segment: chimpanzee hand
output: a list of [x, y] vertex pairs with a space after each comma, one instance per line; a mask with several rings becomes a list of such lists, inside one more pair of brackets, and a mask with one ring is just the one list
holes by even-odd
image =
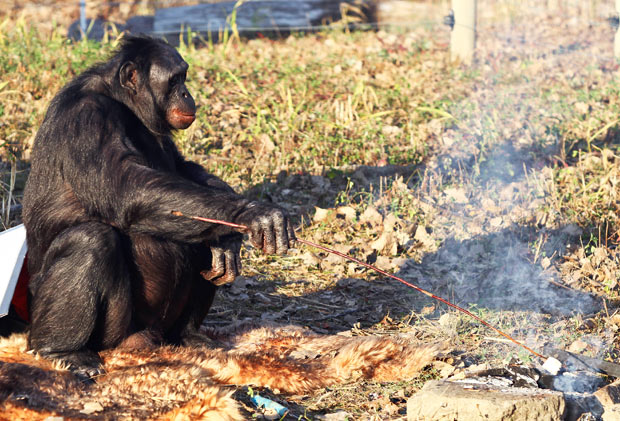
[[236, 277], [240, 275], [242, 267], [240, 256], [240, 252], [243, 236], [236, 233], [220, 237], [216, 243], [210, 244], [210, 249], [212, 256], [212, 264], [210, 270], [201, 271], [203, 278], [218, 286], [235, 281]]
[[256, 247], [260, 248], [265, 253], [274, 254], [272, 253], [282, 254], [286, 253], [288, 249], [293, 247], [293, 244], [296, 238], [288, 217], [286, 210], [278, 206], [271, 204], [255, 202], [250, 202], [240, 214], [235, 219], [235, 223], [244, 225], [249, 228], [249, 238], [251, 243]]

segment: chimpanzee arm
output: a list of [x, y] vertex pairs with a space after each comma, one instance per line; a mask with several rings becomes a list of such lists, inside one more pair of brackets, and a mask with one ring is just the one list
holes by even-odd
[[[127, 232], [139, 232], [183, 242], [199, 242], [216, 235], [215, 229], [225, 232], [221, 226], [197, 222], [184, 217], [171, 215], [171, 211], [177, 210], [187, 215], [198, 215], [210, 218], [233, 221], [250, 202], [234, 192], [193, 182], [171, 171], [157, 170], [150, 167], [144, 150], [138, 150], [126, 134], [126, 120], [112, 112], [107, 117], [102, 114], [102, 107], [83, 104], [74, 121], [65, 127], [65, 133], [52, 133], [48, 138], [56, 138], [60, 142], [49, 145], [50, 153], [62, 159], [61, 172], [65, 184], [79, 200], [88, 215], [110, 223]], [[151, 146], [156, 153], [166, 154], [154, 138]]]
[[68, 122], [66, 116], [57, 118], [64, 120], [64, 124], [58, 124], [51, 118], [44, 137], [48, 140], [47, 151], [61, 171], [64, 184], [79, 201], [88, 216], [113, 224], [126, 232], [138, 232], [182, 242], [199, 242], [229, 233], [231, 229], [220, 225], [197, 222], [188, 218], [170, 214], [176, 210], [184, 214], [229, 221], [249, 226], [251, 243], [268, 253], [285, 253], [292, 245], [294, 235], [285, 210], [277, 206], [250, 201], [237, 194], [211, 186], [198, 184], [178, 174], [174, 169], [156, 169], [152, 162], [157, 161], [174, 163], [174, 158], [166, 145], [136, 126], [139, 122], [123, 114], [123, 110], [106, 98], [90, 97], [74, 106], [72, 118]]
[[116, 216], [123, 227], [131, 231], [141, 232], [179, 241], [198, 242], [232, 232], [230, 228], [224, 226], [197, 222], [187, 218], [172, 215], [170, 211], [179, 211], [186, 215], [193, 215], [233, 222], [237, 216], [242, 213], [250, 201], [232, 192], [211, 186], [198, 184], [176, 174], [152, 169], [134, 162], [126, 162], [123, 169], [124, 179], [130, 178], [135, 181], [118, 189], [124, 193], [120, 196], [126, 198], [127, 203]]
[[[286, 218], [286, 211], [278, 206], [272, 205], [267, 205], [256, 202], [251, 202], [246, 207], [244, 211], [237, 218], [239, 222], [250, 227], [250, 241], [257, 247], [261, 248], [268, 253], [281, 252], [289, 246], [285, 246], [279, 245], [280, 238], [287, 238], [288, 243], [292, 243], [295, 239], [294, 231], [287, 220], [281, 222], [285, 225], [277, 223], [278, 216], [282, 215]], [[177, 164], [180, 171], [183, 175], [200, 184], [216, 188], [220, 188], [226, 191], [235, 192], [225, 182], [214, 176], [206, 172], [203, 167], [195, 163], [186, 160], [177, 152], [178, 159]], [[274, 221], [265, 220], [262, 213], [270, 208], [279, 210], [278, 215], [275, 215]], [[273, 229], [263, 230], [259, 229], [261, 225], [271, 226], [274, 222]], [[280, 232], [279, 226], [283, 226], [286, 232]]]
[[[207, 280], [218, 286], [232, 282], [241, 274], [242, 266], [240, 252], [243, 236], [239, 233], [234, 233], [222, 236], [214, 240], [209, 241], [212, 257], [211, 270], [202, 273], [202, 276]], [[194, 162], [186, 160], [180, 153], [177, 153], [177, 169], [182, 176], [201, 185], [207, 186], [229, 192], [234, 193], [234, 191], [227, 183], [215, 176], [209, 173], [200, 165]], [[172, 144], [172, 149], [177, 150]]]
[[180, 174], [184, 177], [198, 184], [211, 187], [234, 193], [234, 190], [225, 182], [216, 176], [209, 173], [200, 165], [194, 162], [185, 160], [179, 153], [177, 160], [177, 167]]

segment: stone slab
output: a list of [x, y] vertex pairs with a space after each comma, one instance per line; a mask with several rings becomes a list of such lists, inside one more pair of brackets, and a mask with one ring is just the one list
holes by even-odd
[[565, 410], [565, 403], [562, 393], [543, 389], [529, 388], [497, 387], [477, 382], [458, 382], [442, 380], [428, 382], [421, 391], [412, 396], [407, 403], [407, 421], [445, 421], [462, 420], [475, 421], [479, 420], [492, 421], [525, 420], [550, 421], [562, 420]]

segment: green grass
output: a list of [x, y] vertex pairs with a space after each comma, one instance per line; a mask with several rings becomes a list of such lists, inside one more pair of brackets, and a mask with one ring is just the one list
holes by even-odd
[[[559, 57], [527, 51], [524, 60], [512, 60], [511, 51], [501, 55], [496, 44], [481, 42], [479, 66], [467, 69], [450, 63], [436, 28], [423, 28], [409, 34], [330, 31], [278, 40], [241, 40], [233, 33], [222, 43], [199, 48], [187, 43], [178, 48], [191, 67], [187, 83], [199, 106], [196, 123], [175, 137], [181, 151], [240, 190], [285, 204], [303, 221], [300, 237], [334, 246], [351, 245], [356, 256], [370, 256], [370, 244], [382, 236], [388, 216], [394, 219], [393, 235], [407, 233], [398, 239], [397, 257], [386, 249], [374, 253], [387, 270], [399, 271], [389, 265], [396, 257], [415, 260], [418, 269], [426, 270], [424, 258], [437, 252], [450, 240], [479, 238], [481, 248], [494, 247], [489, 233], [513, 230], [525, 239], [523, 252], [535, 267], [546, 257], [562, 285], [614, 299], [620, 298], [618, 190], [620, 175], [619, 138], [620, 86], [613, 72], [595, 66], [585, 51]], [[118, 41], [114, 33], [104, 42], [68, 42], [60, 28], [44, 35], [24, 21], [7, 20], [0, 24], [0, 191], [3, 203], [19, 204], [26, 176], [32, 142], [50, 99], [71, 77], [110, 55]], [[397, 290], [378, 276], [345, 263], [311, 264], [302, 259], [305, 249], [284, 258], [266, 256], [244, 249], [245, 271], [285, 300], [307, 296], [320, 303], [322, 293], [333, 291], [354, 301], [362, 328], [372, 333], [387, 312], [403, 322], [422, 301], [416, 292]], [[583, 320], [539, 320], [531, 326], [529, 315], [475, 307], [477, 313], [522, 338], [539, 331], [545, 337], [573, 339], [584, 333]], [[327, 391], [316, 411], [344, 407], [357, 415], [360, 392], [383, 391], [389, 395], [403, 387], [413, 392], [438, 374], [432, 369], [406, 384], [348, 386]], [[451, 341], [453, 347], [467, 349], [479, 362], [501, 359], [508, 348], [524, 362], [530, 357], [499, 342], [478, 353], [481, 336], [490, 334], [476, 324], [467, 324]], [[396, 330], [415, 331], [419, 339], [447, 339], [433, 318], [439, 311], [429, 310], [434, 315], [413, 324], [402, 322]], [[513, 183], [524, 182], [528, 189], [508, 198], [492, 184], [503, 178]], [[382, 167], [360, 175], [357, 166], [381, 167], [389, 164], [407, 168], [405, 175], [381, 175]], [[464, 190], [468, 201], [457, 205], [446, 193], [448, 188]], [[222, 298], [241, 317], [257, 309]], [[324, 220], [312, 221], [314, 205], [333, 209]], [[374, 207], [384, 220], [360, 222], [361, 214]], [[353, 277], [370, 282], [350, 289], [338, 284]], [[357, 214], [351, 220], [338, 213], [338, 206], [352, 207]], [[20, 223], [4, 211], [2, 228]], [[423, 273], [439, 283], [447, 276], [438, 269], [437, 273]], [[598, 326], [616, 328], [602, 312]], [[326, 330], [351, 325], [337, 319]], [[470, 265], [466, 250], [462, 250], [461, 265]], [[503, 225], [494, 231], [490, 223], [498, 218]], [[600, 32], [600, 40], [607, 36], [595, 26], [588, 34]], [[491, 262], [473, 262], [496, 269]], [[522, 212], [511, 215], [513, 204]]]

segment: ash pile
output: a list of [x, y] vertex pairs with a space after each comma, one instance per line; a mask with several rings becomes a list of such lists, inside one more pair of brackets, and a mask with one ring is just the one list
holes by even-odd
[[444, 379], [427, 382], [423, 388], [407, 401], [407, 417], [409, 421], [436, 420], [474, 420], [496, 421], [519, 420], [613, 421], [620, 420], [620, 365], [566, 351], [548, 348], [544, 352], [563, 363], [558, 373], [550, 373], [542, 366], [531, 367], [515, 362], [501, 368], [493, 368], [483, 364], [466, 367], [468, 361], [448, 356], [435, 367], [441, 372]]

